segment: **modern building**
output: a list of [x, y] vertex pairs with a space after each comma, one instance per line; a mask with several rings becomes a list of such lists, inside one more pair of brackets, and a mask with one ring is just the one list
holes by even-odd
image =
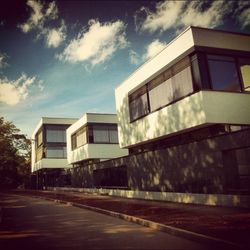
[[[72, 180], [74, 185], [80, 186], [84, 186], [84, 183], [92, 183], [98, 186], [97, 179], [96, 180], [97, 173], [91, 166], [96, 163], [119, 157], [125, 156], [129, 153], [127, 149], [122, 149], [119, 147], [117, 126], [117, 116], [113, 114], [86, 113], [85, 115], [67, 129], [67, 146], [68, 164], [72, 164], [73, 168]], [[115, 183], [116, 176], [114, 176], [113, 181]], [[109, 180], [110, 185], [113, 180]]]
[[129, 149], [129, 157], [117, 161], [113, 161], [113, 165], [125, 165], [127, 169], [129, 189], [138, 190], [143, 190], [194, 193], [250, 193], [250, 35], [193, 27], [189, 27], [168, 44], [162, 51], [141, 66], [120, 85], [115, 89], [118, 121], [119, 142], [121, 148]]
[[65, 118], [56, 118], [42, 117], [36, 128], [33, 133], [32, 138], [32, 154], [31, 171], [33, 174], [35, 185], [38, 188], [49, 186], [60, 185], [58, 182], [62, 175], [70, 166], [67, 161], [66, 138], [66, 129], [72, 124], [77, 121], [77, 119]]

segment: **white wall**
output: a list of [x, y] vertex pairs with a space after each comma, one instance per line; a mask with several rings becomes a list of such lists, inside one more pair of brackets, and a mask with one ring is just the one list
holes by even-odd
[[69, 168], [72, 166], [68, 164], [67, 159], [55, 159], [43, 158], [43, 159], [35, 163], [34, 162], [33, 172], [44, 168]]
[[195, 45], [204, 46], [215, 48], [230, 49], [235, 50], [250, 51], [250, 36], [248, 35], [225, 32], [222, 32], [214, 30], [197, 28], [194, 27], [192, 32], [193, 34], [193, 38]]
[[121, 149], [118, 144], [86, 144], [82, 146], [68, 153], [68, 163], [70, 164], [84, 160], [91, 159], [110, 159], [124, 156], [128, 155], [128, 153], [127, 149]]

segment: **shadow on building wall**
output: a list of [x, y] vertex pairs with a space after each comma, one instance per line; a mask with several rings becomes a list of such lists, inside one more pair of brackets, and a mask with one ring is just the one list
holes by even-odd
[[[134, 190], [149, 191], [172, 192], [189, 193], [220, 194], [232, 192], [232, 188], [237, 191], [239, 180], [238, 167], [235, 158], [234, 149], [250, 147], [250, 130], [244, 130], [229, 134], [219, 134], [214, 137], [204, 139], [204, 135], [196, 135], [193, 141], [192, 139], [193, 133], [191, 129], [188, 133], [191, 142], [182, 139], [182, 134], [175, 137], [174, 141], [170, 140], [160, 147], [160, 149], [155, 148], [147, 149], [143, 152], [136, 153], [128, 156], [102, 162], [73, 169], [72, 185], [76, 187], [94, 187], [93, 172], [98, 169], [113, 168], [122, 166], [126, 166], [127, 170], [127, 185], [129, 189]], [[192, 124], [192, 120], [197, 118], [193, 115], [202, 113], [202, 107], [199, 106], [199, 102], [190, 101], [187, 108], [183, 108], [176, 106], [166, 115], [160, 109], [157, 113], [157, 125], [154, 132], [157, 136], [168, 127], [168, 131], [177, 131], [184, 127], [185, 124]], [[126, 123], [121, 123], [121, 130], [124, 137], [123, 140], [134, 138], [138, 141], [143, 141], [147, 132], [150, 128], [149, 122], [146, 118], [140, 130], [130, 130]], [[120, 120], [128, 120], [128, 106], [125, 99], [124, 104], [118, 112], [118, 116]]]

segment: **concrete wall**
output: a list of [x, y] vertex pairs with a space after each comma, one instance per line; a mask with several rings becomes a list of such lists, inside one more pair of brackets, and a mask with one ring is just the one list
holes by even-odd
[[183, 193], [161, 192], [138, 191], [130, 190], [111, 189], [95, 188], [83, 188], [61, 187], [49, 187], [49, 190], [59, 191], [80, 192], [89, 193], [93, 194], [106, 195], [120, 197], [135, 199], [151, 200], [158, 201], [165, 201], [181, 203], [201, 204], [203, 205], [218, 206], [235, 207], [250, 208], [250, 195], [236, 195], [214, 194], [199, 194]]
[[227, 135], [223, 135], [213, 138], [159, 150], [151, 151], [111, 160], [88, 166], [84, 169], [75, 169], [79, 175], [76, 179], [76, 172], [74, 173], [72, 178], [76, 181], [73, 184], [74, 187], [84, 187], [86, 188], [93, 187], [93, 180], [92, 178], [94, 169], [116, 167], [123, 165], [127, 166], [128, 186], [131, 190], [172, 192], [189, 193], [213, 193], [217, 194], [230, 192], [228, 185], [233, 186], [231, 181], [238, 182], [236, 177], [231, 178], [232, 170], [235, 166], [231, 165], [231, 170], [227, 172], [227, 165], [224, 164], [224, 154], [229, 150], [244, 147], [250, 147], [250, 129], [237, 132]]

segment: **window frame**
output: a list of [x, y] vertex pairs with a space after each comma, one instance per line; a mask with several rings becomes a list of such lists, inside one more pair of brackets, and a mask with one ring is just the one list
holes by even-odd
[[[72, 151], [77, 149], [87, 144], [119, 144], [118, 129], [118, 125], [115, 123], [88, 123], [86, 124], [78, 129], [78, 130], [71, 135], [71, 149]], [[108, 132], [109, 142], [95, 142], [94, 139], [94, 126], [107, 127], [108, 127]], [[74, 136], [76, 136], [76, 134], [84, 128], [86, 129], [86, 143], [82, 144], [84, 145], [77, 146], [77, 143], [75, 148], [73, 147], [73, 143], [72, 141]], [[113, 130], [117, 131], [117, 142], [111, 142], [110, 137], [110, 131], [115, 131]], [[113, 127], [115, 129], [110, 129]]]
[[[239, 67], [238, 58], [238, 57], [234, 55], [224, 54], [215, 53], [209, 52], [210, 53], [205, 53], [206, 62], [207, 66], [207, 70], [209, 78], [210, 89], [208, 90], [222, 92], [227, 92], [240, 93], [244, 92], [244, 89], [242, 83], [242, 78]], [[239, 91], [228, 90], [218, 89], [213, 89], [213, 85], [212, 81], [211, 72], [209, 66], [209, 60], [212, 61], [226, 62], [230, 62], [234, 63], [238, 80], [239, 82], [239, 87], [240, 87]], [[234, 58], [232, 59], [234, 60], [230, 61], [215, 59], [209, 59], [209, 56], [228, 57]]]
[[[223, 92], [240, 93], [250, 94], [250, 87], [244, 89], [244, 84], [240, 68], [239, 59], [250, 59], [250, 53], [245, 54], [241, 51], [222, 49], [208, 48], [210, 47], [195, 46], [194, 50], [188, 55], [181, 59], [173, 65], [167, 68], [162, 72], [139, 88], [134, 91], [130, 91], [128, 94], [128, 103], [130, 123], [132, 123], [150, 114], [175, 103], [193, 94], [203, 90]], [[187, 57], [189, 61], [189, 65], [184, 65], [184, 67], [178, 68], [174, 71], [178, 73], [190, 65], [191, 72], [192, 84], [193, 91], [186, 95], [175, 99], [171, 102], [152, 111], [151, 108], [151, 104], [148, 92], [162, 83], [157, 82], [157, 78], [159, 78], [163, 74], [165, 82], [168, 79], [173, 77], [173, 68], [178, 64], [185, 60]], [[221, 56], [233, 58], [232, 62], [234, 63], [239, 84], [239, 91], [227, 90], [217, 90], [213, 89], [210, 70], [208, 63], [208, 55]], [[137, 96], [136, 92], [143, 88], [147, 89], [147, 97], [148, 107], [149, 111], [145, 114], [134, 119], [131, 118], [131, 109], [130, 104], [133, 99]], [[193, 63], [197, 59], [197, 68], [199, 76], [199, 83], [195, 82]], [[164, 74], [167, 73], [166, 72], [170, 72], [166, 78]], [[154, 84], [154, 80], [156, 83]]]
[[[44, 158], [51, 159], [67, 159], [67, 147], [65, 146], [50, 146], [46, 147], [46, 157]], [[47, 152], [49, 150], [53, 150], [51, 151], [56, 150], [60, 150], [58, 149], [62, 149], [63, 155], [63, 157], [48, 157]], [[63, 152], [65, 151], [65, 153]], [[64, 149], [65, 147], [65, 150]]]
[[[173, 65], [167, 68], [162, 72], [145, 84], [136, 90], [130, 93], [129, 92], [128, 99], [129, 113], [130, 119], [130, 123], [132, 123], [150, 114], [168, 106], [189, 96], [196, 92], [197, 92], [194, 87], [193, 75], [192, 68], [191, 58], [191, 54], [190, 54], [181, 59]], [[192, 84], [192, 88], [193, 90], [192, 92], [178, 98], [177, 98], [170, 102], [152, 111], [151, 108], [150, 100], [149, 95], [149, 91], [175, 76], [184, 70], [189, 67], [190, 67], [190, 72]], [[135, 98], [139, 96], [137, 92], [141, 91], [144, 87], [147, 94], [148, 109], [147, 113], [134, 119], [131, 119], [131, 109], [130, 104]], [[164, 79], [161, 81], [157, 80], [161, 77]]]

